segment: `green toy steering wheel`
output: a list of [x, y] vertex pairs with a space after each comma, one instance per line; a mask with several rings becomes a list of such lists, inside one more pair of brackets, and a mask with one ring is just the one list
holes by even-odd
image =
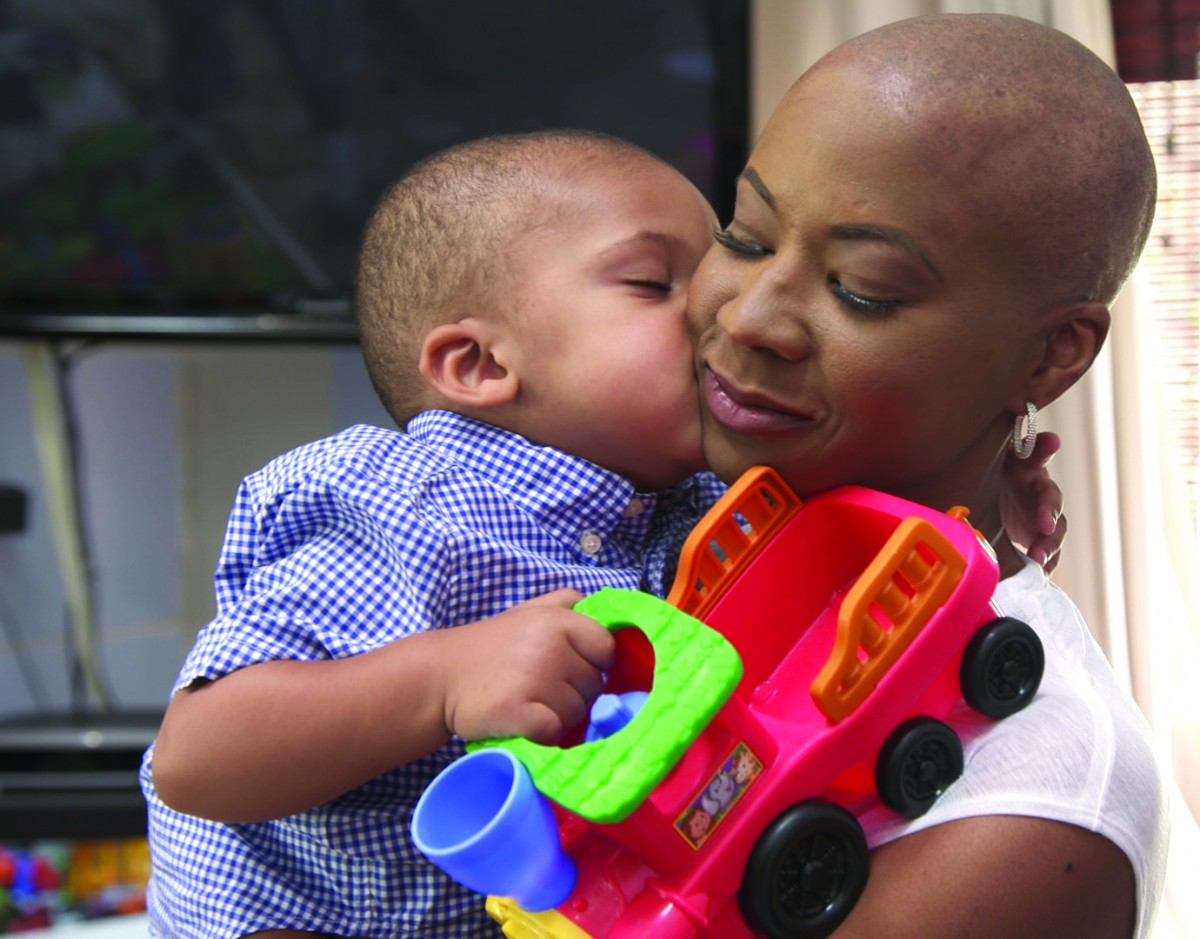
[[581, 817], [600, 823], [613, 823], [625, 819], [663, 779], [736, 688], [743, 672], [739, 655], [726, 639], [703, 623], [652, 595], [615, 588], [604, 588], [580, 601], [573, 609], [590, 616], [612, 631], [634, 626], [642, 631], [654, 648], [653, 682], [646, 702], [627, 725], [612, 736], [566, 748], [541, 745], [518, 737], [473, 742], [467, 749], [501, 746], [515, 754], [529, 771], [537, 788], [548, 798]]

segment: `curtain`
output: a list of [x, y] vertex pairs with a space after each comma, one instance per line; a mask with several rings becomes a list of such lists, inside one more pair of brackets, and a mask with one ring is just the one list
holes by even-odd
[[[1135, 279], [1113, 306], [1113, 332], [1100, 358], [1081, 382], [1045, 412], [1041, 427], [1061, 433], [1065, 445], [1052, 464], [1053, 474], [1065, 492], [1070, 535], [1054, 579], [1076, 602], [1114, 667], [1151, 722], [1172, 790], [1173, 831], [1167, 890], [1154, 939], [1188, 939], [1200, 932], [1200, 900], [1193, 882], [1200, 865], [1200, 831], [1176, 780], [1198, 788], [1200, 769], [1174, 742], [1199, 726], [1195, 671], [1190, 681], [1192, 705], [1181, 707], [1167, 689], [1178, 670], [1170, 638], [1158, 625], [1187, 614], [1188, 589], [1194, 605], [1197, 568], [1163, 563], [1165, 539], [1172, 522], [1164, 492], [1153, 401], [1143, 392], [1154, 355], [1137, 324], [1145, 317], [1145, 298]], [[1022, 16], [1060, 29], [1083, 42], [1106, 61], [1115, 62], [1112, 17], [1107, 0], [805, 0], [754, 0], [752, 23], [752, 135], [757, 134], [792, 81], [821, 54], [846, 39], [887, 22], [934, 12], [996, 12]]]
[[1197, 78], [1197, 57], [1200, 52], [1200, 6], [1193, 0], [1111, 0], [1117, 71], [1127, 83], [1185, 80]]

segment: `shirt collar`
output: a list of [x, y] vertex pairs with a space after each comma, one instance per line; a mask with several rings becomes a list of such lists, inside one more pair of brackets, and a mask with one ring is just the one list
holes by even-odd
[[[515, 433], [448, 411], [432, 410], [417, 415], [407, 424], [407, 434], [438, 450], [483, 477], [505, 493], [553, 537], [599, 563], [628, 563], [628, 558], [613, 554], [639, 553], [657, 502], [654, 494], [636, 492], [632, 482], [615, 473], [554, 448], [536, 444]], [[584, 538], [589, 532], [600, 537], [598, 549], [595, 540]]]

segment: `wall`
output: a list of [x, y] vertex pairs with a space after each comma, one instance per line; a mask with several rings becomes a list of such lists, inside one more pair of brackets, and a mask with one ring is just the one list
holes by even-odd
[[[194, 634], [212, 613], [211, 575], [232, 497], [240, 478], [288, 447], [358, 422], [390, 424], [374, 396], [354, 346], [99, 344], [74, 353], [67, 380], [76, 413], [81, 518], [93, 586], [95, 634], [101, 676], [113, 707], [161, 708]], [[62, 710], [89, 700], [71, 669], [63, 575], [53, 537], [48, 489], [39, 462], [27, 367], [20, 343], [0, 341], [0, 482], [25, 488], [29, 496], [27, 528], [22, 533], [0, 534], [0, 719], [35, 711]]]

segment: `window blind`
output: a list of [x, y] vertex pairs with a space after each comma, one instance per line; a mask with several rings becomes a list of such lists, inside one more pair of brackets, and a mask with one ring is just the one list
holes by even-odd
[[1159, 186], [1157, 213], [1141, 265], [1151, 292], [1151, 320], [1157, 332], [1161, 361], [1156, 362], [1157, 374], [1148, 377], [1157, 383], [1164, 431], [1175, 445], [1174, 451], [1185, 485], [1191, 531], [1197, 531], [1197, 504], [1200, 487], [1200, 352], [1200, 80], [1168, 82], [1141, 82], [1130, 85], [1157, 162]]

